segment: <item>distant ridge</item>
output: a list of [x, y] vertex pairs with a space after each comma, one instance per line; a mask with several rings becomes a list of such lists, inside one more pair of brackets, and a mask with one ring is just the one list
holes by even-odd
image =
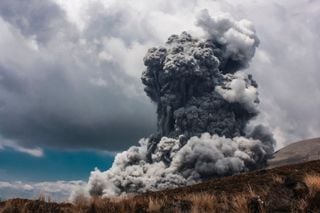
[[268, 161], [268, 169], [286, 165], [296, 164], [314, 160], [320, 160], [320, 138], [313, 138], [315, 139], [311, 139], [299, 141], [291, 144], [281, 149], [274, 153], [273, 158]]

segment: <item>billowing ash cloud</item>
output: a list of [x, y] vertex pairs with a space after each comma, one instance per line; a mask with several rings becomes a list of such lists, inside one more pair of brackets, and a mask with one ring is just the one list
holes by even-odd
[[248, 127], [248, 122], [258, 114], [257, 104], [259, 103], [256, 83], [251, 76], [242, 70], [247, 67], [259, 43], [255, 30], [251, 23], [247, 20], [235, 21], [229, 16], [210, 17], [207, 11], [203, 11], [198, 18], [198, 25], [207, 33], [204, 39], [193, 38], [190, 34], [184, 32], [180, 35], [174, 35], [170, 36], [164, 47], [156, 47], [149, 49], [144, 59], [144, 63], [147, 68], [142, 75], [142, 81], [145, 86], [145, 92], [157, 106], [157, 120], [158, 132], [145, 139], [140, 140], [139, 145], [132, 147], [126, 151], [117, 155], [111, 169], [105, 172], [97, 170], [92, 172], [89, 181], [87, 190], [90, 195], [108, 196], [129, 193], [135, 193], [187, 185], [215, 177], [230, 175], [263, 167], [268, 157], [273, 152], [274, 140], [268, 129], [260, 125]]

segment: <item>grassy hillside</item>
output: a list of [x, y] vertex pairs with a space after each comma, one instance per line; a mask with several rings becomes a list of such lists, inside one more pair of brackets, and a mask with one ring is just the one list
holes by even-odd
[[65, 203], [61, 204], [50, 202], [44, 198], [37, 200], [14, 199], [6, 201], [0, 202], [0, 212], [118, 212], [190, 212], [194, 213], [199, 212], [320, 212], [320, 161], [313, 161], [300, 164], [281, 167], [268, 170], [263, 170], [222, 178], [211, 180], [191, 186], [156, 192], [151, 192], [136, 196], [131, 196], [119, 198], [105, 199], [96, 198], [91, 200], [79, 199], [73, 204]]

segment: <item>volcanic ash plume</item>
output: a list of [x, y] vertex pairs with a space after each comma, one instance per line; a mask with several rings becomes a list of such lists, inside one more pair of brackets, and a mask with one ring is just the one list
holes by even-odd
[[158, 132], [145, 139], [141, 139], [138, 146], [134, 146], [117, 155], [111, 169], [104, 172], [97, 170], [92, 172], [88, 183], [87, 190], [91, 195], [105, 196], [118, 195], [129, 193], [138, 193], [153, 190], [176, 187], [199, 182], [211, 178], [230, 175], [263, 167], [267, 159], [273, 152], [274, 140], [268, 129], [260, 125], [248, 128], [248, 122], [258, 114], [258, 99], [257, 84], [250, 75], [243, 71], [249, 64], [259, 43], [253, 25], [247, 20], [236, 21], [228, 16], [210, 17], [207, 11], [203, 11], [198, 18], [197, 24], [206, 32], [206, 37], [202, 39], [194, 38], [184, 31], [181, 35], [172, 35], [163, 47], [149, 49], [144, 59], [146, 69], [142, 75], [142, 82], [145, 86], [145, 92], [157, 106], [157, 118]]

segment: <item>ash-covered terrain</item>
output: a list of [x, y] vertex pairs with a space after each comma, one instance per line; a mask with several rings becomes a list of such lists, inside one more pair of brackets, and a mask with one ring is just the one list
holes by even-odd
[[127, 151], [118, 154], [111, 168], [104, 172], [96, 170], [91, 173], [87, 187], [74, 191], [72, 198], [80, 195], [91, 196], [110, 196], [151, 191], [188, 185], [196, 183], [212, 178], [231, 175], [264, 167], [274, 150], [275, 141], [267, 128], [261, 125], [254, 126], [250, 123], [259, 113], [258, 106], [259, 102], [257, 89], [258, 85], [251, 75], [246, 72], [252, 58], [259, 43], [254, 26], [247, 20], [237, 21], [227, 15], [212, 17], [204, 10], [198, 17], [197, 24], [205, 33], [205, 37], [197, 38], [186, 32], [170, 36], [164, 46], [150, 48], [143, 59], [146, 67], [142, 74], [142, 81], [146, 94], [157, 107], [157, 121], [158, 131], [152, 135], [139, 141], [139, 145], [130, 147]]
[[315, 160], [320, 160], [320, 138], [314, 138], [312, 139], [304, 140], [289, 144], [289, 145], [277, 151], [273, 154], [272, 158], [268, 160], [268, 164], [267, 168], [273, 168], [282, 166], [295, 164], [302, 163]]

